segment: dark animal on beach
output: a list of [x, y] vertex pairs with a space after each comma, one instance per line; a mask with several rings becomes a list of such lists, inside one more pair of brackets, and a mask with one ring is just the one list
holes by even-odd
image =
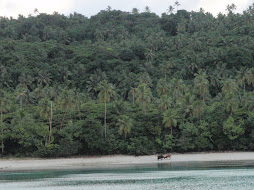
[[165, 156], [164, 159], [168, 159], [167, 158], [171, 159], [171, 155], [169, 154]]
[[158, 156], [158, 160], [161, 160], [166, 158], [162, 155], [158, 155], [157, 158]]

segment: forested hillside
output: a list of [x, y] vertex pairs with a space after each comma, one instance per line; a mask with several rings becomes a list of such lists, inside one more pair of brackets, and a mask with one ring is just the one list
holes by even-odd
[[136, 8], [131, 12], [125, 12], [109, 9], [89, 18], [77, 13], [66, 16], [56, 13], [51, 15], [39, 13], [35, 16], [24, 17], [20, 15], [17, 19], [0, 17], [0, 122], [1, 132], [0, 139], [1, 155], [50, 157], [94, 154], [133, 154], [137, 155], [170, 152], [242, 150], [254, 150], [254, 8], [254, 4], [241, 14], [234, 14], [234, 8], [228, 6], [228, 13], [214, 16], [201, 10], [197, 12], [180, 11], [165, 13], [159, 16], [149, 11], [139, 13]]

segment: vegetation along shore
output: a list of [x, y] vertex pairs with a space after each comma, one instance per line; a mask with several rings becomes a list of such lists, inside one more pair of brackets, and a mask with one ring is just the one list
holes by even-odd
[[219, 14], [215, 16], [202, 10], [189, 12], [185, 10], [167, 11], [160, 16], [153, 13], [148, 9], [143, 13], [135, 9], [131, 12], [126, 12], [109, 9], [101, 11], [96, 15], [89, 18], [77, 13], [66, 16], [58, 13], [51, 14], [39, 13], [35, 16], [25, 17], [21, 15], [16, 19], [0, 17], [0, 156], [33, 157], [65, 157], [79, 155], [111, 155], [115, 154], [148, 155], [170, 152], [233, 151], [254, 151], [254, 8], [254, 4], [242, 13], [234, 13], [235, 7], [228, 6], [227, 14]]

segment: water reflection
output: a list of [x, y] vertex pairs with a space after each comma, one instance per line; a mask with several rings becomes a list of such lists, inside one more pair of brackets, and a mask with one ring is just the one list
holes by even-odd
[[79, 170], [62, 170], [23, 172], [5, 172], [0, 173], [0, 189], [25, 190], [33, 189], [41, 190], [80, 189], [119, 189], [123, 190], [128, 189], [167, 189], [171, 188], [178, 189], [231, 189], [253, 189], [254, 181], [254, 161], [233, 161], [231, 162], [176, 162], [166, 163], [160, 162], [156, 164], [142, 165], [134, 165], [130, 167], [122, 166], [118, 166], [115, 168], [102, 169], [98, 168], [93, 170], [84, 168]]

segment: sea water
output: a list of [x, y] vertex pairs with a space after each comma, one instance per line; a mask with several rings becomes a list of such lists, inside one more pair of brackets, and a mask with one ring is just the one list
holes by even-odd
[[126, 190], [132, 189], [143, 190], [159, 189], [164, 190], [168, 189], [181, 190], [220, 190], [218, 189], [227, 190], [254, 190], [254, 161], [222, 162], [192, 162], [166, 163], [159, 160], [157, 164], [124, 166], [107, 167], [102, 169], [98, 168], [90, 169], [82, 168], [78, 170], [60, 170], [40, 171], [6, 172], [0, 172], [0, 190], [83, 190], [109, 190], [113, 189]]

